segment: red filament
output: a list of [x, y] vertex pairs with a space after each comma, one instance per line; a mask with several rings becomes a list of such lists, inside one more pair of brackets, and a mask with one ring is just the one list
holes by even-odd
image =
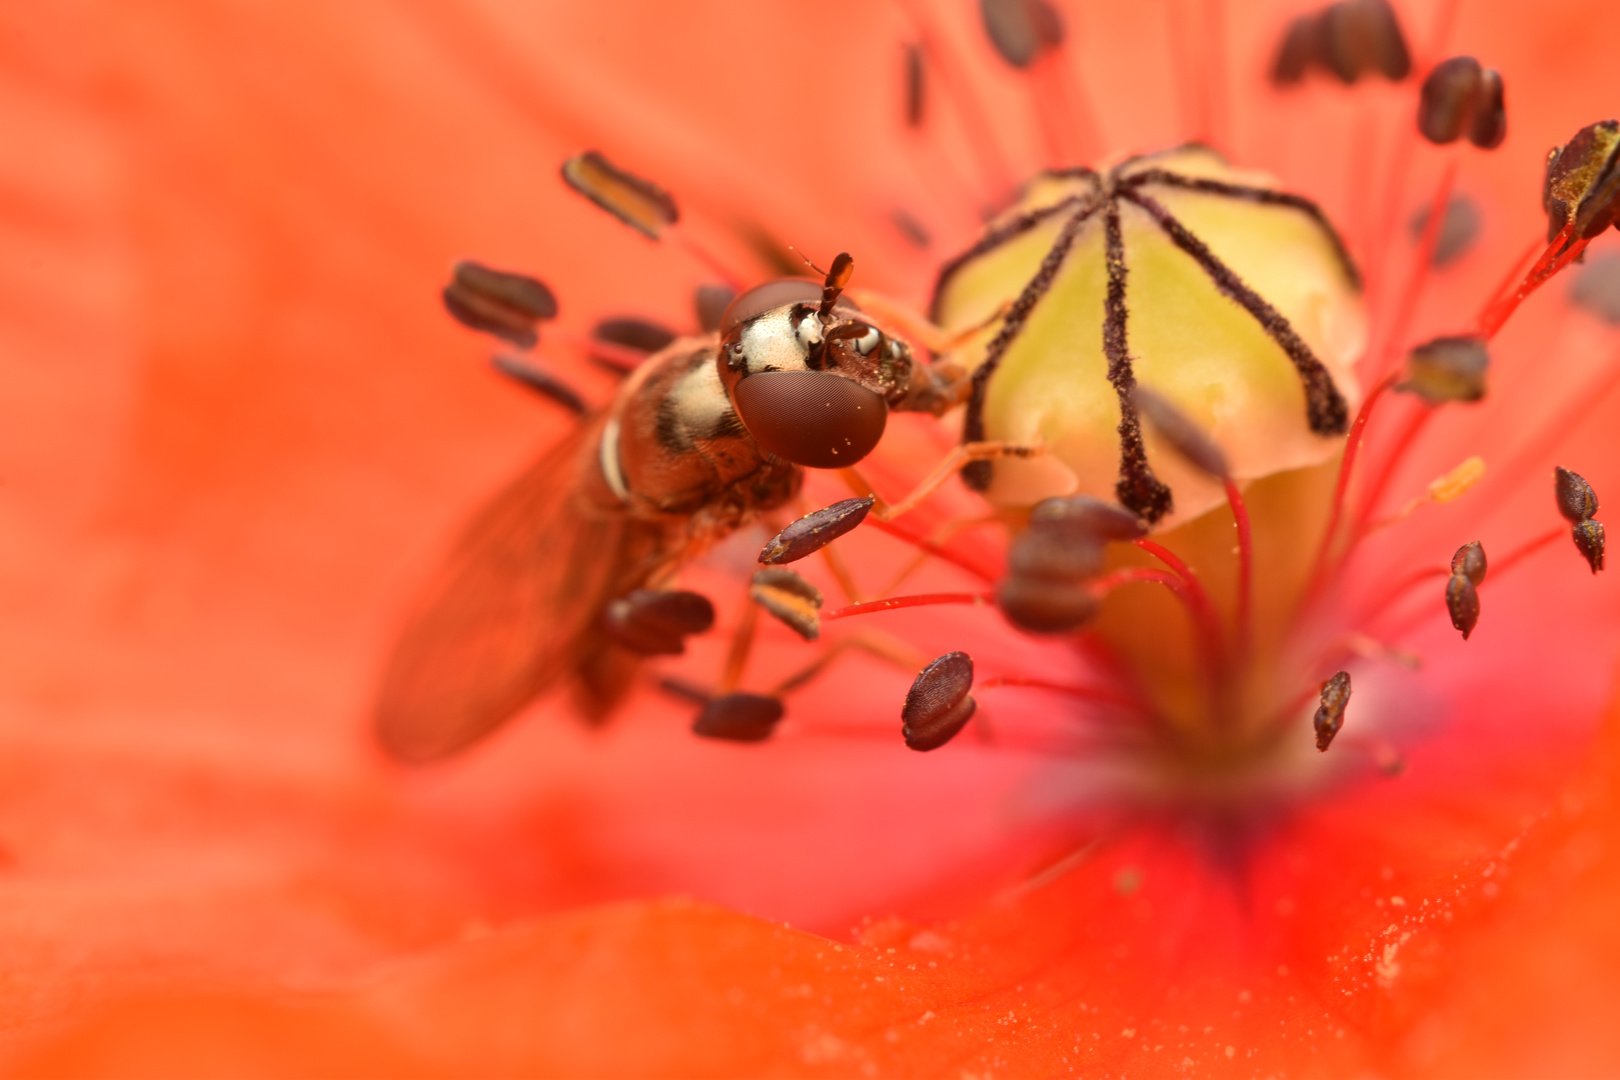
[[1576, 220], [1572, 216], [1570, 221], [1549, 245], [1512, 294], [1493, 300], [1481, 313], [1479, 320], [1479, 332], [1488, 340], [1496, 334], [1523, 300], [1581, 255], [1591, 241], [1584, 239], [1571, 241]]
[[1059, 683], [1032, 677], [1016, 675], [1006, 675], [989, 678], [973, 686], [976, 693], [1000, 687], [1016, 687], [1040, 689], [1082, 699], [1118, 705], [1125, 708], [1137, 708], [1140, 704], [1128, 696], [1106, 688]]
[[977, 605], [994, 604], [994, 593], [939, 593], [906, 595], [851, 605], [823, 613], [819, 618], [824, 622], [860, 615], [913, 607], [940, 605]]
[[1167, 580], [1163, 582], [1171, 587], [1187, 606], [1212, 675], [1219, 671], [1224, 657], [1224, 651], [1218, 617], [1208, 594], [1189, 567], [1175, 553], [1154, 541], [1143, 538], [1134, 541], [1135, 545], [1157, 558], [1168, 567], [1179, 586]]
[[1240, 655], [1247, 653], [1250, 641], [1250, 632], [1252, 597], [1252, 540], [1250, 520], [1240, 491], [1235, 481], [1229, 476], [1224, 478], [1225, 493], [1233, 514], [1238, 537], [1239, 573], [1237, 616], [1237, 641]]
[[1386, 373], [1399, 363], [1404, 340], [1427, 278], [1453, 189], [1459, 161], [1454, 155], [1447, 164], [1439, 184], [1428, 207], [1427, 216], [1415, 253], [1415, 259], [1406, 287], [1400, 294], [1396, 311], [1380, 344], [1381, 357], [1378, 368], [1381, 373]]
[[903, 528], [874, 516], [869, 515], [862, 524], [872, 526], [880, 531], [897, 538], [933, 556], [969, 572], [986, 582], [995, 582], [999, 575], [968, 558], [925, 538], [917, 536]]
[[1379, 380], [1368, 393], [1359, 410], [1348, 435], [1337, 478], [1327, 525], [1317, 553], [1307, 595], [1313, 595], [1324, 582], [1331, 552], [1345, 507], [1349, 482], [1359, 453], [1364, 432], [1376, 403], [1395, 381], [1395, 373], [1389, 373]]

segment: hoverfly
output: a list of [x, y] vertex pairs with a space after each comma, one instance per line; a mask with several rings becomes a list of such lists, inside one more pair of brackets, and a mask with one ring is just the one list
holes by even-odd
[[[805, 469], [855, 465], [878, 444], [890, 409], [941, 413], [960, 393], [938, 368], [919, 361], [906, 341], [883, 331], [843, 295], [854, 261], [840, 253], [821, 281], [793, 278], [774, 280], [738, 295], [723, 314], [717, 334], [674, 340], [632, 371], [610, 403], [534, 463], [476, 516], [409, 620], [386, 667], [375, 711], [376, 732], [387, 753], [401, 761], [426, 762], [453, 754], [493, 731], [547, 689], [569, 682], [586, 717], [601, 719], [624, 697], [635, 666], [649, 654], [681, 652], [681, 636], [707, 629], [714, 616], [707, 599], [692, 593], [663, 591], [677, 569], [711, 544], [797, 495]], [[501, 334], [498, 312], [486, 313], [486, 328]], [[472, 282], [500, 294], [502, 283]]]

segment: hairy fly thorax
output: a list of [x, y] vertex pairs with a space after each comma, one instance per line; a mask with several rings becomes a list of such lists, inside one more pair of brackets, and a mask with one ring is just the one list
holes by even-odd
[[619, 503], [634, 517], [653, 518], [672, 515], [685, 518], [703, 511], [712, 528], [728, 532], [761, 511], [777, 508], [797, 493], [803, 474], [792, 464], [763, 451], [744, 428], [719, 376], [714, 337], [678, 339], [651, 357], [629, 377], [610, 406], [595, 450], [603, 480]]

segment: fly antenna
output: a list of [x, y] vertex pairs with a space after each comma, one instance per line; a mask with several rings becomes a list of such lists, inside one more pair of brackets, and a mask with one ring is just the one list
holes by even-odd
[[833, 308], [852, 275], [853, 269], [853, 258], [845, 251], [834, 258], [830, 268], [825, 275], [821, 302], [817, 314], [819, 319], [824, 325], [831, 321], [831, 315]]
[[827, 272], [822, 270], [818, 265], [801, 250], [792, 245], [788, 245], [787, 250], [797, 255], [814, 274], [819, 277], [825, 277]]

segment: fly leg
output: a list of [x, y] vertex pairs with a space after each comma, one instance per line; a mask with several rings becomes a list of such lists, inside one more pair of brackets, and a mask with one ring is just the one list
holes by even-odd
[[877, 500], [873, 510], [879, 520], [890, 521], [912, 510], [970, 463], [1007, 458], [1028, 458], [1044, 453], [1044, 447], [1003, 441], [981, 441], [960, 444], [952, 448], [920, 482], [904, 498], [891, 503], [876, 495], [871, 486], [854, 467], [840, 470], [851, 487], [858, 492], [871, 495]]
[[773, 695], [762, 695], [738, 691], [756, 637], [759, 607], [750, 599], [745, 603], [733, 635], [714, 695], [707, 697], [692, 727], [693, 733], [702, 737], [749, 743], [763, 741], [771, 736], [784, 711], [781, 700]]
[[757, 634], [758, 606], [751, 601], [744, 604], [742, 612], [733, 634], [717, 687], [721, 695], [732, 694], [741, 682]]
[[[947, 521], [926, 538], [931, 548], [938, 550], [960, 533], [968, 529], [988, 525], [1000, 525], [1003, 521], [998, 515], [991, 514], [978, 517]], [[873, 595], [880, 596], [890, 596], [896, 594], [901, 585], [932, 559], [936, 557], [934, 551], [927, 548], [919, 548], [908, 562], [880, 589]], [[850, 603], [858, 603], [862, 597], [851, 597]]]
[[[857, 649], [913, 671], [926, 659], [908, 647], [873, 634], [853, 634], [838, 639], [807, 665], [784, 678], [762, 695], [737, 691], [757, 630], [759, 610], [763, 607], [803, 636], [813, 639], [819, 632], [814, 615], [820, 604], [820, 594], [791, 571], [783, 569], [765, 569], [755, 576], [748, 602], [739, 621], [715, 695], [702, 698], [703, 707], [693, 726], [694, 734], [731, 741], [755, 742], [770, 738], [784, 713], [783, 697], [816, 678], [845, 651]], [[674, 692], [693, 697], [691, 687], [668, 686]]]
[[[718, 680], [712, 692], [678, 678], [664, 678], [659, 681], [660, 688], [673, 695], [702, 706], [693, 726], [694, 733], [706, 737], [739, 742], [758, 742], [769, 737], [784, 710], [778, 697], [737, 692], [748, 662], [757, 630], [759, 608], [751, 601], [745, 604], [732, 636]], [[659, 596], [698, 596], [692, 593], [666, 593]], [[677, 649], [660, 649], [665, 653], [682, 651]], [[707, 599], [696, 597], [708, 605]], [[619, 637], [611, 630], [609, 636]], [[712, 625], [712, 606], [709, 610]]]
[[789, 693], [816, 678], [848, 650], [859, 650], [916, 675], [900, 710], [902, 738], [910, 749], [929, 752], [942, 746], [956, 736], [976, 713], [976, 702], [969, 693], [973, 680], [973, 660], [964, 652], [951, 652], [930, 661], [915, 649], [877, 634], [857, 633], [840, 638], [813, 662], [781, 681], [773, 690], [778, 695]]
[[893, 407], [897, 410], [927, 412], [937, 417], [967, 400], [972, 390], [972, 374], [954, 355], [968, 342], [1005, 318], [1012, 302], [1005, 303], [980, 322], [955, 332], [945, 330], [920, 312], [881, 293], [868, 290], [847, 290], [865, 311], [884, 327], [894, 330], [900, 339], [920, 345], [934, 357], [933, 363], [914, 365], [912, 384], [905, 398]]
[[1004, 303], [985, 319], [959, 331], [947, 331], [917, 310], [884, 294], [867, 289], [851, 288], [845, 292], [885, 328], [893, 328], [903, 338], [921, 345], [935, 356], [945, 356], [953, 353], [968, 341], [1004, 318], [1012, 303]]
[[875, 633], [852, 633], [841, 637], [824, 648], [817, 658], [779, 681], [770, 691], [772, 696], [781, 697], [800, 689], [821, 675], [840, 657], [850, 650], [862, 652], [907, 671], [916, 671], [928, 661], [923, 653], [900, 641]]

